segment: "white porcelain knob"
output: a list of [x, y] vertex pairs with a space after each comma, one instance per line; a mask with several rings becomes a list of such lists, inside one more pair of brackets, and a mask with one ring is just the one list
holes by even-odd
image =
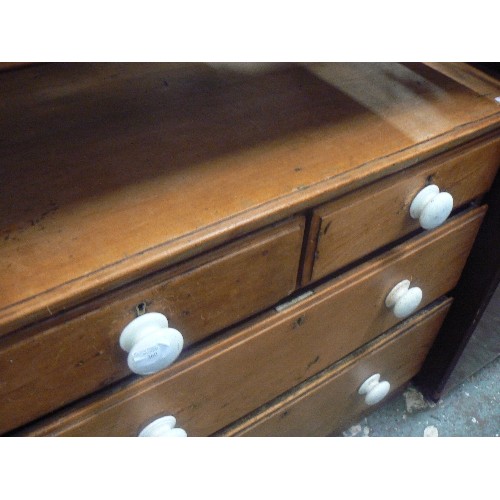
[[147, 375], [155, 373], [168, 366], [178, 357], [182, 350], [183, 346], [183, 336], [179, 331], [168, 327], [168, 320], [163, 314], [151, 312], [143, 315], [136, 318], [128, 324], [122, 332], [120, 338], [120, 347], [128, 353], [128, 365], [131, 371], [140, 375]]
[[410, 280], [403, 280], [393, 287], [393, 288], [387, 296], [385, 302], [386, 307], [392, 309], [395, 316], [400, 319], [408, 316], [416, 310], [421, 302], [423, 296], [422, 291], [419, 287], [414, 287], [410, 288]]
[[139, 437], [187, 437], [187, 434], [184, 429], [175, 427], [176, 423], [176, 418], [170, 415], [168, 416], [162, 417], [155, 420], [148, 425], [139, 433]]
[[436, 185], [429, 185], [422, 189], [413, 200], [410, 206], [410, 216], [414, 219], [419, 219], [420, 226], [424, 229], [432, 229], [441, 225], [449, 216], [453, 208], [453, 197], [448, 192], [439, 192], [439, 187]]
[[361, 395], [365, 395], [365, 403], [370, 406], [379, 403], [389, 393], [390, 389], [390, 383], [386, 381], [380, 382], [380, 374], [377, 373], [368, 378], [361, 386], [357, 392]]

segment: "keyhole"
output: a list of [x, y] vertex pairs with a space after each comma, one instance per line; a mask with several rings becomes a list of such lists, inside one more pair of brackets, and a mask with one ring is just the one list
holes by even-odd
[[135, 307], [137, 316], [140, 316], [145, 314], [146, 312], [146, 304], [145, 302], [141, 302]]

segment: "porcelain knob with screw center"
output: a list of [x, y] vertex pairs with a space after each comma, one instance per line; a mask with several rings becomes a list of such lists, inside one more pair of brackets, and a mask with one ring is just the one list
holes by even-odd
[[377, 373], [368, 378], [361, 386], [358, 391], [358, 394], [365, 395], [365, 403], [370, 406], [378, 403], [384, 399], [390, 390], [390, 383], [386, 381], [380, 382], [380, 374]]
[[184, 429], [175, 427], [176, 423], [176, 419], [171, 415], [161, 417], [155, 420], [148, 425], [139, 433], [139, 437], [187, 437], [187, 433]]
[[127, 325], [122, 332], [120, 338], [120, 345], [122, 349], [129, 353], [127, 360], [130, 370], [135, 373], [141, 375], [147, 375], [155, 373], [168, 366], [178, 357], [182, 350], [183, 346], [183, 337], [181, 333], [175, 329], [168, 327], [168, 319], [162, 314], [153, 312], [147, 313], [136, 318]]
[[423, 295], [422, 290], [418, 287], [414, 287], [410, 288], [410, 280], [403, 280], [393, 287], [393, 288], [387, 296], [385, 302], [386, 307], [392, 309], [395, 316], [400, 319], [407, 317], [417, 309], [421, 302]]
[[424, 229], [432, 229], [441, 225], [449, 216], [453, 208], [453, 197], [448, 192], [440, 192], [438, 186], [433, 184], [425, 187], [420, 191], [413, 200], [410, 206], [410, 216], [414, 219], [418, 219], [421, 227]]

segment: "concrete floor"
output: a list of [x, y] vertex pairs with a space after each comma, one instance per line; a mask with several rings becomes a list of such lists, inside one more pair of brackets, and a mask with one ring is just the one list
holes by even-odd
[[398, 395], [364, 419], [344, 431], [343, 435], [350, 437], [414, 437], [418, 436], [433, 437], [437, 436], [462, 437], [498, 437], [500, 433], [500, 356], [445, 395], [437, 404], [425, 400], [420, 392], [411, 385], [402, 393]]

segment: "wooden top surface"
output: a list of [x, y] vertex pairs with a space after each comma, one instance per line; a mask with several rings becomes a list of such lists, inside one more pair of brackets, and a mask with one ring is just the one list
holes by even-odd
[[80, 64], [41, 65], [0, 74], [0, 325], [20, 326], [182, 259], [373, 180], [500, 126], [500, 107], [491, 99], [482, 97], [430, 67], [417, 64], [318, 64], [286, 66], [261, 74], [226, 73], [202, 64]]

